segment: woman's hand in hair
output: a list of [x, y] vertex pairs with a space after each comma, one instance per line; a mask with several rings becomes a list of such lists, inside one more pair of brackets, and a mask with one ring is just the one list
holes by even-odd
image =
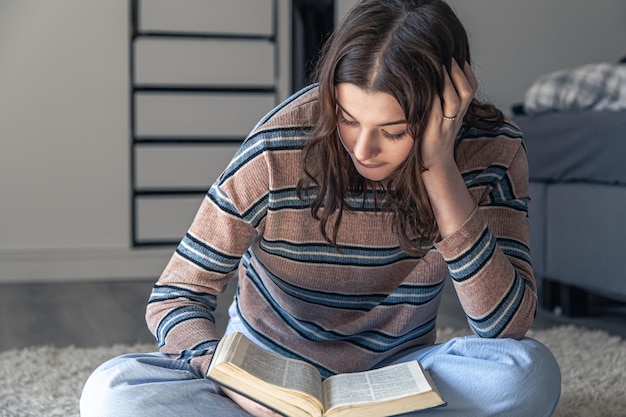
[[463, 69], [453, 58], [449, 72], [444, 66], [444, 86], [442, 96], [434, 99], [431, 111], [430, 118], [424, 133], [420, 150], [422, 162], [427, 170], [439, 167], [448, 167], [454, 163], [454, 145], [455, 139], [462, 125], [464, 117], [477, 89], [478, 83], [469, 63], [464, 63]]
[[462, 125], [464, 117], [477, 89], [477, 82], [469, 64], [465, 63], [463, 69], [453, 60], [449, 74], [444, 68], [445, 79], [444, 89], [441, 99], [437, 97], [433, 102], [430, 118], [425, 130], [420, 148], [423, 165], [425, 169], [422, 173], [422, 177], [437, 223], [440, 236], [444, 238], [458, 230], [475, 209], [476, 205], [465, 184], [454, 158], [454, 146], [456, 137]]

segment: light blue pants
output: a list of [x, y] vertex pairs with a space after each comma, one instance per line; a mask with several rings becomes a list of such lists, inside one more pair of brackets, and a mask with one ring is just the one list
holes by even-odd
[[[451, 339], [445, 343], [409, 351], [388, 360], [387, 364], [417, 359], [430, 373], [447, 404], [443, 407], [405, 415], [444, 417], [458, 416], [469, 417], [503, 416], [510, 417], [536, 417], [549, 416], [554, 412], [560, 396], [560, 371], [557, 363], [550, 351], [537, 341], [528, 338], [520, 341], [508, 339], [483, 339], [473, 336]], [[80, 402], [81, 417], [180, 417], [241, 417], [250, 415], [228, 398], [218, 393], [217, 387], [185, 362], [173, 360], [159, 353], [125, 355], [108, 361], [95, 370], [85, 385]], [[248, 333], [237, 319], [231, 319], [226, 332], [239, 331]]]

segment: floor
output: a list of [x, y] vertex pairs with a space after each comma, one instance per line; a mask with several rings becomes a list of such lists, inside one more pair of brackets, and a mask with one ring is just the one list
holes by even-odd
[[[92, 347], [120, 343], [153, 342], [154, 338], [147, 330], [144, 319], [145, 307], [153, 282], [146, 280], [123, 282], [96, 282], [29, 284], [0, 284], [0, 351], [37, 345]], [[568, 318], [543, 310], [538, 312], [534, 328], [539, 329], [565, 324], [574, 324], [590, 328], [601, 329], [626, 338], [626, 306], [599, 299], [595, 301], [591, 316], [582, 318]], [[446, 285], [437, 323], [441, 327], [468, 328], [458, 300], [451, 285]], [[227, 318], [225, 312], [234, 291], [233, 284], [222, 297], [216, 316], [218, 328], [223, 331]]]

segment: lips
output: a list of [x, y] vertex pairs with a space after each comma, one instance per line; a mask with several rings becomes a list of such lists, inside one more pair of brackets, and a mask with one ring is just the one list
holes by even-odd
[[357, 163], [365, 168], [371, 168], [369, 169], [381, 167], [383, 165], [382, 163], [376, 164], [367, 164], [360, 161], [356, 159], [355, 160]]

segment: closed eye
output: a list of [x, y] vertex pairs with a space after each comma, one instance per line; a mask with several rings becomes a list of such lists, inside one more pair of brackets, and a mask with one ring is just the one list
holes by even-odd
[[385, 138], [392, 140], [399, 140], [403, 138], [407, 133], [407, 131], [406, 130], [400, 133], [396, 134], [392, 134], [383, 130], [382, 129], [382, 133]]
[[340, 113], [339, 115], [338, 113], [339, 118], [339, 122], [345, 125], [350, 127], [354, 127], [358, 126], [358, 122], [350, 120], [349, 120], [343, 116], [344, 115]]
[[[343, 114], [343, 112], [338, 112], [338, 118], [340, 123], [349, 127], [356, 127], [360, 124], [356, 121], [350, 120], [346, 118]], [[393, 140], [400, 140], [407, 134], [406, 130], [400, 133], [394, 134], [388, 132], [384, 130], [381, 130], [383, 136], [388, 139]]]

